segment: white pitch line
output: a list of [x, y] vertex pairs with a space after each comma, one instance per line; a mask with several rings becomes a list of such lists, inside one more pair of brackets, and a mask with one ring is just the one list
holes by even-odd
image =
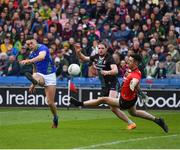
[[121, 143], [132, 142], [140, 141], [144, 140], [155, 139], [164, 138], [175, 137], [178, 135], [176, 134], [172, 134], [174, 135], [160, 136], [148, 137], [138, 138], [132, 139], [122, 140], [111, 142], [98, 144], [86, 146], [85, 147], [73, 148], [74, 149], [87, 149], [94, 148], [102, 146], [112, 145]]

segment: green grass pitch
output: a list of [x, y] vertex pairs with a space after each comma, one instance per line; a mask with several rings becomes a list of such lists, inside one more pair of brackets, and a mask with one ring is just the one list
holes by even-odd
[[58, 112], [60, 120], [59, 128], [55, 129], [51, 129], [51, 123], [52, 117], [48, 109], [26, 109], [22, 108], [14, 109], [6, 109], [2, 108], [4, 109], [0, 109], [0, 149], [12, 149], [10, 148], [21, 149], [19, 148], [28, 149], [38, 148], [45, 149], [80, 149], [82, 148], [87, 149], [91, 148], [96, 149], [118, 149], [122, 148], [145, 149], [173, 149], [180, 148], [180, 111], [150, 111], [157, 116], [162, 116], [166, 121], [169, 126], [169, 134], [163, 132], [160, 127], [155, 124], [155, 123], [138, 118], [131, 118], [136, 122], [137, 126], [136, 130], [128, 131], [126, 128], [126, 124], [117, 118], [112, 114], [110, 110], [106, 109], [107, 110], [73, 109], [68, 110], [64, 109], [59, 109]]

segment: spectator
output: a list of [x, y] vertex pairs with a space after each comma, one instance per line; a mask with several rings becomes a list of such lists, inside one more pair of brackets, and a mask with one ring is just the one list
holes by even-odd
[[77, 63], [75, 64], [79, 63], [78, 62], [76, 58], [75, 50], [74, 52], [71, 48], [70, 50], [70, 46], [68, 42], [64, 42], [63, 45], [63, 49], [62, 49], [64, 53], [64, 57], [68, 60], [69, 64]]
[[63, 31], [62, 27], [63, 28], [61, 23], [58, 21], [58, 17], [56, 15], [55, 11], [52, 11], [50, 17], [48, 21], [47, 22], [50, 29], [52, 25], [53, 26], [54, 26], [57, 33], [57, 35], [61, 36], [62, 34], [62, 29]]
[[117, 13], [120, 17], [120, 20], [123, 20], [124, 23], [125, 19], [125, 18], [128, 14], [128, 9], [126, 5], [126, 2], [122, 0], [122, 2], [121, 0], [119, 6], [117, 6], [116, 11], [116, 15]]
[[171, 54], [167, 54], [166, 59], [166, 61], [164, 65], [166, 66], [167, 74], [168, 75], [172, 75], [176, 73], [176, 66], [175, 62], [172, 61], [172, 57]]
[[[19, 64], [20, 70], [19, 75], [21, 76], [25, 76], [23, 75], [27, 72], [32, 73], [33, 68], [32, 65], [25, 65]], [[19, 62], [23, 60], [24, 59], [23, 55], [18, 55], [17, 58], [18, 63]]]
[[10, 57], [9, 55], [9, 60], [7, 61], [9, 61], [2, 74], [2, 76], [18, 76], [20, 71], [20, 67], [18, 62], [16, 60], [15, 56], [11, 55]]
[[125, 24], [126, 24], [128, 29], [132, 29], [133, 24], [132, 17], [131, 19], [130, 15], [126, 15], [125, 20]]
[[169, 12], [169, 8], [167, 4], [166, 4], [164, 0], [159, 0], [159, 6], [160, 10], [159, 8], [159, 14], [162, 16], [164, 16], [166, 12]]
[[0, 53], [0, 77], [3, 73], [3, 72], [7, 66], [8, 64], [8, 57], [6, 53]]
[[180, 61], [176, 62], [176, 74], [179, 75], [180, 75]]
[[146, 41], [144, 42], [147, 42], [149, 40], [150, 32], [148, 28], [147, 24], [143, 24], [142, 27], [142, 32], [144, 35], [144, 37]]
[[145, 69], [146, 78], [149, 79], [150, 79], [154, 78], [157, 66], [155, 65], [155, 61], [152, 59], [151, 59]]
[[96, 40], [94, 40], [91, 48], [91, 52], [90, 56], [94, 56], [94, 55], [98, 54], [98, 41]]
[[105, 13], [105, 7], [102, 1], [97, 1], [96, 6], [92, 7], [91, 11], [90, 9], [90, 14], [91, 18], [99, 19], [101, 15]]
[[113, 2], [109, 1], [108, 0], [105, 10], [106, 19], [110, 21], [112, 21], [116, 13], [115, 7]]
[[68, 24], [69, 20], [66, 15], [66, 13], [62, 13], [61, 16], [61, 20], [60, 18], [59, 22], [62, 26], [63, 31], [64, 29], [66, 24], [67, 22]]
[[139, 32], [138, 34], [138, 38], [141, 49], [142, 48], [145, 42], [145, 36], [143, 32]]
[[170, 30], [168, 33], [167, 40], [168, 42], [167, 43], [168, 45], [171, 44], [175, 46], [176, 47], [178, 47], [177, 39], [174, 31]]
[[91, 26], [90, 25], [89, 32], [87, 33], [87, 37], [90, 45], [91, 44], [92, 46], [93, 42], [94, 41], [97, 40], [95, 41], [99, 40], [99, 36], [97, 35], [95, 31], [95, 27]]
[[175, 15], [179, 13], [180, 11], [180, 2], [177, 0], [173, 0], [172, 3], [172, 11]]
[[112, 32], [110, 26], [110, 24], [106, 23], [103, 25], [103, 30], [101, 32], [101, 38], [102, 40], [106, 40], [107, 39], [110, 44], [111, 42]]
[[153, 51], [152, 50], [150, 47], [150, 43], [149, 42], [145, 42], [143, 48], [143, 49], [147, 51], [150, 56], [152, 56]]
[[118, 52], [124, 57], [127, 55], [128, 51], [128, 46], [126, 41], [125, 40], [121, 40], [120, 43], [120, 48]]
[[158, 56], [158, 60], [161, 61], [165, 61], [165, 54], [163, 52], [163, 48], [161, 46], [157, 45], [155, 48], [155, 54], [159, 55]]
[[50, 18], [51, 11], [51, 7], [50, 9], [47, 3], [44, 3], [43, 7], [42, 5], [39, 11], [39, 13], [43, 20], [46, 20]]
[[[178, 0], [169, 1], [158, 0], [151, 0], [147, 1], [137, 0], [127, 1], [122, 0], [108, 1], [96, 0], [91, 4], [92, 1], [70, 0], [61, 0], [41, 1], [32, 2], [27, 0], [23, 0], [21, 4], [19, 1], [9, 1], [9, 3], [1, 5], [0, 20], [0, 52], [4, 52], [9, 55], [15, 55], [17, 59], [24, 59], [24, 54], [21, 53], [24, 42], [29, 34], [33, 34], [34, 38], [44, 43], [52, 48], [51, 55], [53, 59], [55, 59], [57, 50], [64, 48], [62, 43], [69, 41], [69, 46], [65, 46], [65, 54], [63, 54], [66, 58], [69, 64], [73, 62], [79, 63], [74, 52], [73, 41], [80, 43], [83, 48], [83, 53], [88, 56], [90, 56], [92, 52], [96, 54], [96, 43], [100, 40], [106, 42], [109, 47], [109, 51], [112, 55], [116, 52], [119, 52], [125, 59], [130, 53], [134, 52], [142, 54], [145, 60], [141, 67], [142, 72], [148, 63], [147, 56], [152, 57], [156, 65], [160, 61], [166, 61], [166, 55], [170, 53], [172, 56], [172, 61], [176, 63], [180, 60], [179, 51], [180, 47], [180, 4]], [[84, 69], [87, 73], [87, 64], [85, 64]]]
[[121, 26], [122, 22], [121, 18], [120, 20], [120, 15], [116, 14], [115, 15], [111, 23], [111, 26], [117, 26], [119, 28]]
[[92, 51], [91, 46], [89, 44], [87, 37], [82, 37], [82, 44], [81, 42], [82, 49], [82, 53], [87, 56], [90, 56]]
[[32, 24], [31, 33], [37, 33], [37, 31], [41, 29], [42, 30], [44, 35], [46, 35], [48, 32], [49, 28], [47, 22], [48, 21], [43, 21], [43, 18], [39, 16], [37, 19], [37, 22], [35, 22]]
[[4, 40], [4, 41], [0, 46], [1, 53], [2, 52], [7, 53], [8, 51], [12, 49], [13, 46], [10, 41], [10, 35], [8, 32]]
[[160, 21], [158, 20], [155, 21], [155, 26], [152, 28], [151, 33], [151, 37], [153, 37], [153, 34], [156, 32], [157, 33], [159, 38], [164, 39], [165, 39], [165, 31], [163, 27], [161, 25]]
[[150, 60], [150, 56], [147, 50], [144, 49], [141, 51], [142, 61], [143, 62], [146, 67], [147, 65]]
[[120, 74], [121, 60], [120, 54], [117, 52], [112, 55], [115, 62], [118, 68], [118, 76], [121, 77], [123, 76], [119, 76], [122, 74]]
[[157, 68], [156, 69], [154, 77], [158, 79], [161, 79], [166, 78], [167, 71], [164, 65], [164, 62], [159, 62], [159, 64]]
[[120, 31], [116, 26], [115, 29], [113, 31], [112, 36], [113, 40], [125, 40], [130, 39], [131, 35], [131, 31], [126, 28], [126, 24], [122, 23], [124, 24], [121, 24], [121, 26]]
[[[62, 78], [63, 66], [68, 66], [69, 66], [69, 62], [68, 61], [64, 56], [65, 51], [62, 49], [58, 49], [56, 53], [56, 56], [54, 60], [55, 64], [57, 68], [56, 74], [57, 76], [61, 76]], [[65, 69], [66, 67], [63, 68]]]
[[134, 23], [132, 31], [133, 36], [136, 37], [137, 37], [140, 31], [141, 31], [140, 24], [138, 23]]
[[128, 69], [127, 63], [123, 60], [121, 60], [120, 65], [119, 71], [119, 75], [120, 77], [124, 77], [124, 76]]
[[68, 66], [67, 65], [63, 65], [62, 67], [62, 71], [60, 75], [60, 78], [69, 78], [70, 77], [68, 71]]
[[62, 33], [62, 40], [64, 41], [68, 41], [71, 36], [72, 38], [73, 33], [72, 32], [72, 28], [69, 22], [67, 22], [64, 27], [64, 29]]
[[175, 49], [175, 46], [171, 44], [169, 44], [168, 47], [169, 51], [169, 55], [170, 53], [172, 57], [172, 61], [177, 62], [179, 59], [180, 61], [180, 55], [177, 49]]
[[165, 16], [163, 16], [162, 21], [162, 25], [165, 30], [165, 34], [168, 35], [168, 33], [170, 26], [170, 21], [169, 17]]
[[141, 50], [139, 41], [135, 41], [137, 42], [133, 42], [131, 48], [131, 50], [135, 53], [141, 53], [142, 50]]

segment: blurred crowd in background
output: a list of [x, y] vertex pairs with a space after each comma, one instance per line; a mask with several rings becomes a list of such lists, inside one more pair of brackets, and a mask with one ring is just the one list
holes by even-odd
[[79, 61], [76, 55], [74, 46], [76, 43], [80, 43], [82, 48], [82, 53], [88, 56], [94, 55], [98, 53], [97, 43], [101, 41], [105, 42], [109, 46], [108, 51], [113, 57], [119, 69], [118, 77], [123, 77], [127, 69], [127, 65], [126, 64], [128, 56], [133, 53], [138, 53], [142, 56], [143, 60], [139, 67], [142, 73], [143, 78], [166, 78], [176, 76], [176, 77], [180, 76], [180, 0], [0, 0], [0, 76], [23, 76], [26, 71], [31, 71], [31, 66], [23, 66], [19, 64], [19, 60], [27, 59], [30, 51], [25, 45], [26, 37], [29, 35], [33, 35], [38, 42], [47, 45], [57, 68], [57, 76], [62, 79], [69, 76], [67, 70], [69, 65], [73, 63], [80, 64], [81, 70], [80, 77], [95, 77], [98, 75], [96, 70], [91, 63], [83, 63]]

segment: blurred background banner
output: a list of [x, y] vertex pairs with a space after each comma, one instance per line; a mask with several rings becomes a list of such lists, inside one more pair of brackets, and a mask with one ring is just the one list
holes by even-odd
[[[35, 94], [32, 94], [28, 93], [28, 88], [24, 87], [1, 87], [0, 94], [0, 107], [47, 107], [46, 97], [44, 95], [43, 90], [44, 89], [40, 88], [37, 89]], [[146, 102], [146, 107], [150, 109], [167, 110], [173, 109], [174, 110], [180, 110], [180, 90], [178, 89], [173, 89], [175, 90], [169, 89], [146, 89], [147, 94], [149, 97], [147, 104]], [[80, 100], [80, 101], [84, 101], [90, 99], [96, 99], [96, 98], [101, 96], [100, 93], [101, 89], [99, 88], [78, 88], [77, 91], [79, 92], [75, 93], [71, 93], [71, 96], [73, 96]], [[69, 107], [68, 90], [67, 88], [57, 88], [55, 101], [56, 100], [57, 107]], [[143, 102], [138, 99], [137, 104], [137, 106], [141, 108], [145, 108]], [[95, 107], [98, 108], [106, 108], [106, 105], [102, 105], [101, 107]]]

